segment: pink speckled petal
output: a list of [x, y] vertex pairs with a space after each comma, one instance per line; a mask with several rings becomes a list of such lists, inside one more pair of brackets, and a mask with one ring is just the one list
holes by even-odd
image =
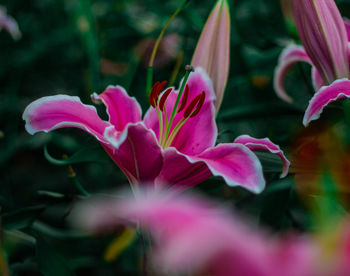
[[312, 65], [312, 63], [310, 59], [306, 53], [303, 47], [295, 45], [291, 45], [286, 48], [282, 52], [280, 56], [279, 61], [274, 73], [274, 89], [278, 96], [285, 101], [290, 103], [294, 100], [286, 93], [284, 86], [284, 80], [286, 75], [291, 67], [295, 64], [299, 62], [306, 62]]
[[142, 113], [140, 105], [134, 97], [129, 97], [125, 89], [120, 86], [108, 86], [104, 92], [99, 95], [95, 93], [91, 96], [93, 101], [96, 102], [103, 101], [107, 109], [107, 113], [109, 116], [109, 122], [114, 125], [117, 131], [122, 131], [128, 123], [135, 123], [141, 121], [141, 113]]
[[94, 106], [81, 104], [80, 98], [66, 95], [57, 95], [55, 96], [50, 96], [41, 98], [28, 105], [23, 114], [23, 118], [26, 122], [25, 129], [31, 134], [41, 131], [47, 132], [56, 129], [66, 127], [73, 127], [82, 129], [93, 135], [101, 142], [108, 143], [104, 138], [104, 131], [106, 127], [110, 126], [110, 124], [100, 119]]
[[346, 79], [335, 80], [331, 85], [322, 87], [313, 97], [310, 101], [305, 113], [303, 120], [304, 127], [307, 126], [310, 122], [319, 118], [325, 106], [334, 101], [350, 97], [350, 80]]
[[266, 150], [279, 156], [281, 159], [283, 163], [283, 169], [281, 174], [281, 178], [286, 176], [288, 173], [289, 168], [290, 164], [289, 160], [286, 157], [283, 152], [278, 145], [274, 144], [271, 140], [267, 138], [261, 139], [254, 138], [247, 135], [241, 135], [235, 139], [234, 143], [239, 143], [244, 145], [250, 149], [251, 150]]

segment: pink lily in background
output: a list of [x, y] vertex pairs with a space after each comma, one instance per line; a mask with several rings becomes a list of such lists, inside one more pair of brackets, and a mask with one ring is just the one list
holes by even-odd
[[336, 100], [350, 97], [349, 64], [349, 55], [350, 51], [348, 43], [350, 26], [347, 20], [343, 20], [333, 0], [295, 0], [293, 3], [293, 13], [303, 47], [293, 45], [286, 48], [281, 54], [278, 65], [275, 71], [274, 85], [277, 95], [284, 100], [288, 102], [292, 102], [292, 98], [284, 91], [283, 82], [286, 74], [293, 65], [298, 62], [308, 62], [312, 67], [312, 74], [313, 86], [317, 92], [310, 101], [304, 116], [303, 123], [306, 127], [310, 121], [318, 119], [325, 106]]
[[1, 6], [0, 7], [0, 30], [3, 29], [7, 30], [10, 34], [14, 40], [19, 40], [21, 37], [21, 33], [19, 29], [18, 25], [14, 18], [10, 17], [12, 16], [7, 15], [7, 11], [5, 7]]
[[227, 0], [218, 0], [211, 13], [203, 29], [192, 58], [191, 64], [196, 67], [202, 67], [210, 77], [213, 83], [213, 86], [216, 97], [214, 103], [217, 113], [223, 98], [229, 72], [230, 50], [230, 20], [229, 5]]
[[158, 272], [164, 272], [176, 275], [201, 275], [226, 276], [314, 276], [322, 274], [312, 273], [315, 268], [317, 252], [313, 242], [305, 237], [292, 235], [286, 239], [279, 239], [273, 238], [265, 233], [256, 231], [226, 210], [215, 207], [212, 203], [200, 198], [187, 196], [173, 196], [166, 193], [143, 192], [133, 196], [125, 197], [121, 199], [103, 198], [87, 201], [80, 204], [73, 212], [71, 220], [76, 226], [93, 233], [100, 233], [113, 231], [118, 225], [127, 223], [135, 227], [136, 225], [151, 235], [153, 243], [151, 254], [154, 266]]
[[172, 184], [172, 189], [179, 191], [198, 184], [214, 175], [222, 177], [229, 186], [241, 186], [255, 193], [261, 192], [264, 188], [265, 182], [260, 161], [250, 149], [267, 150], [280, 156], [283, 161], [283, 177], [288, 173], [289, 162], [278, 147], [267, 139], [257, 139], [246, 136], [241, 136], [233, 143], [220, 144], [215, 146], [217, 135], [217, 127], [215, 122], [214, 93], [211, 81], [202, 68], [196, 68], [194, 72], [189, 75], [186, 85], [182, 84], [180, 92], [172, 87], [165, 89], [166, 82], [157, 83], [153, 86], [150, 96], [150, 107], [142, 120], [140, 106], [135, 98], [129, 97], [124, 89], [119, 86], [109, 86], [101, 95], [93, 94], [92, 99], [96, 102], [104, 102], [109, 118], [108, 122], [99, 118], [94, 107], [82, 104], [79, 98], [66, 95], [61, 95], [44, 97], [33, 102], [24, 111], [23, 118], [26, 122], [26, 130], [31, 134], [41, 131], [47, 132], [61, 127], [73, 127], [83, 129], [95, 137], [126, 176], [134, 189], [141, 183], [150, 183], [156, 188], [168, 187]]

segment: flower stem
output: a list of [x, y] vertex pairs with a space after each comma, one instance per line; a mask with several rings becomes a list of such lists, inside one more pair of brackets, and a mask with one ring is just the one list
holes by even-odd
[[[77, 178], [76, 175], [76, 174], [71, 165], [68, 164], [67, 166], [68, 172], [68, 177], [75, 187], [81, 194], [81, 195], [85, 196], [89, 196], [89, 194], [80, 183]], [[63, 156], [63, 159], [67, 159], [68, 157], [65, 153]]]
[[163, 37], [166, 30], [170, 24], [177, 15], [187, 4], [191, 0], [184, 0], [180, 7], [177, 9], [169, 19], [166, 24], [163, 28], [160, 34], [157, 39], [153, 49], [149, 63], [147, 70], [147, 87], [146, 85], [147, 90], [147, 94], [149, 94], [151, 90], [153, 79], [153, 65], [156, 54], [160, 43]]
[[183, 49], [178, 56], [177, 60], [170, 78], [168, 86], [170, 87], [174, 85], [176, 78], [180, 69], [181, 65], [183, 61], [184, 53]]

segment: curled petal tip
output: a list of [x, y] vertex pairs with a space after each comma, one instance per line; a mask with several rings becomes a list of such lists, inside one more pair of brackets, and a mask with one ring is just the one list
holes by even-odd
[[346, 98], [350, 98], [350, 80], [345, 78], [341, 79], [335, 81], [328, 86], [323, 86], [313, 97], [310, 101], [305, 113], [303, 120], [303, 124], [306, 128], [311, 121], [316, 120], [320, 117], [320, 115], [325, 107], [330, 103], [338, 100]]
[[251, 137], [248, 135], [241, 135], [235, 139], [234, 143], [237, 143], [245, 145], [247, 147], [251, 150], [266, 150], [270, 152], [279, 156], [283, 163], [283, 167], [282, 172], [280, 176], [280, 178], [287, 176], [289, 170], [290, 164], [290, 162], [285, 155], [278, 145], [275, 144], [268, 138], [259, 139]]
[[284, 86], [284, 81], [285, 77], [289, 70], [292, 66], [299, 62], [304, 62], [308, 63], [312, 66], [312, 62], [306, 53], [303, 47], [292, 44], [283, 50], [280, 56], [279, 61], [274, 73], [274, 89], [278, 97], [289, 103], [293, 103], [293, 99], [286, 93]]
[[202, 67], [207, 72], [213, 83], [215, 93], [217, 98], [215, 102], [216, 111], [218, 111], [222, 100], [228, 77], [229, 70], [230, 50], [230, 21], [229, 6], [226, 0], [218, 0], [203, 29], [194, 53], [191, 64], [196, 67]]
[[95, 107], [83, 104], [78, 97], [76, 97], [65, 95], [57, 95], [55, 96], [51, 96], [43, 97], [33, 102], [26, 107], [22, 116], [26, 123], [25, 129], [31, 134], [41, 131], [46, 132], [56, 129], [66, 127], [72, 127], [79, 128], [88, 132], [101, 142], [105, 142], [103, 135], [104, 130], [109, 124], [98, 117]]

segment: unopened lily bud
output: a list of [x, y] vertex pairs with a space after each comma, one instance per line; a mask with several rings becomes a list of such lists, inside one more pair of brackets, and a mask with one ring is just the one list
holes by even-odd
[[192, 60], [191, 65], [195, 67], [200, 66], [207, 72], [213, 83], [213, 87], [216, 95], [215, 106], [217, 112], [222, 101], [228, 77], [229, 70], [230, 50], [230, 21], [229, 6], [227, 0], [218, 0], [207, 21], [203, 29], [194, 53]]
[[349, 78], [348, 49], [347, 35], [344, 22], [334, 1], [332, 0], [293, 0], [293, 11], [300, 38], [305, 49], [312, 62], [317, 69], [325, 83], [328, 84], [332, 83], [335, 79]]

